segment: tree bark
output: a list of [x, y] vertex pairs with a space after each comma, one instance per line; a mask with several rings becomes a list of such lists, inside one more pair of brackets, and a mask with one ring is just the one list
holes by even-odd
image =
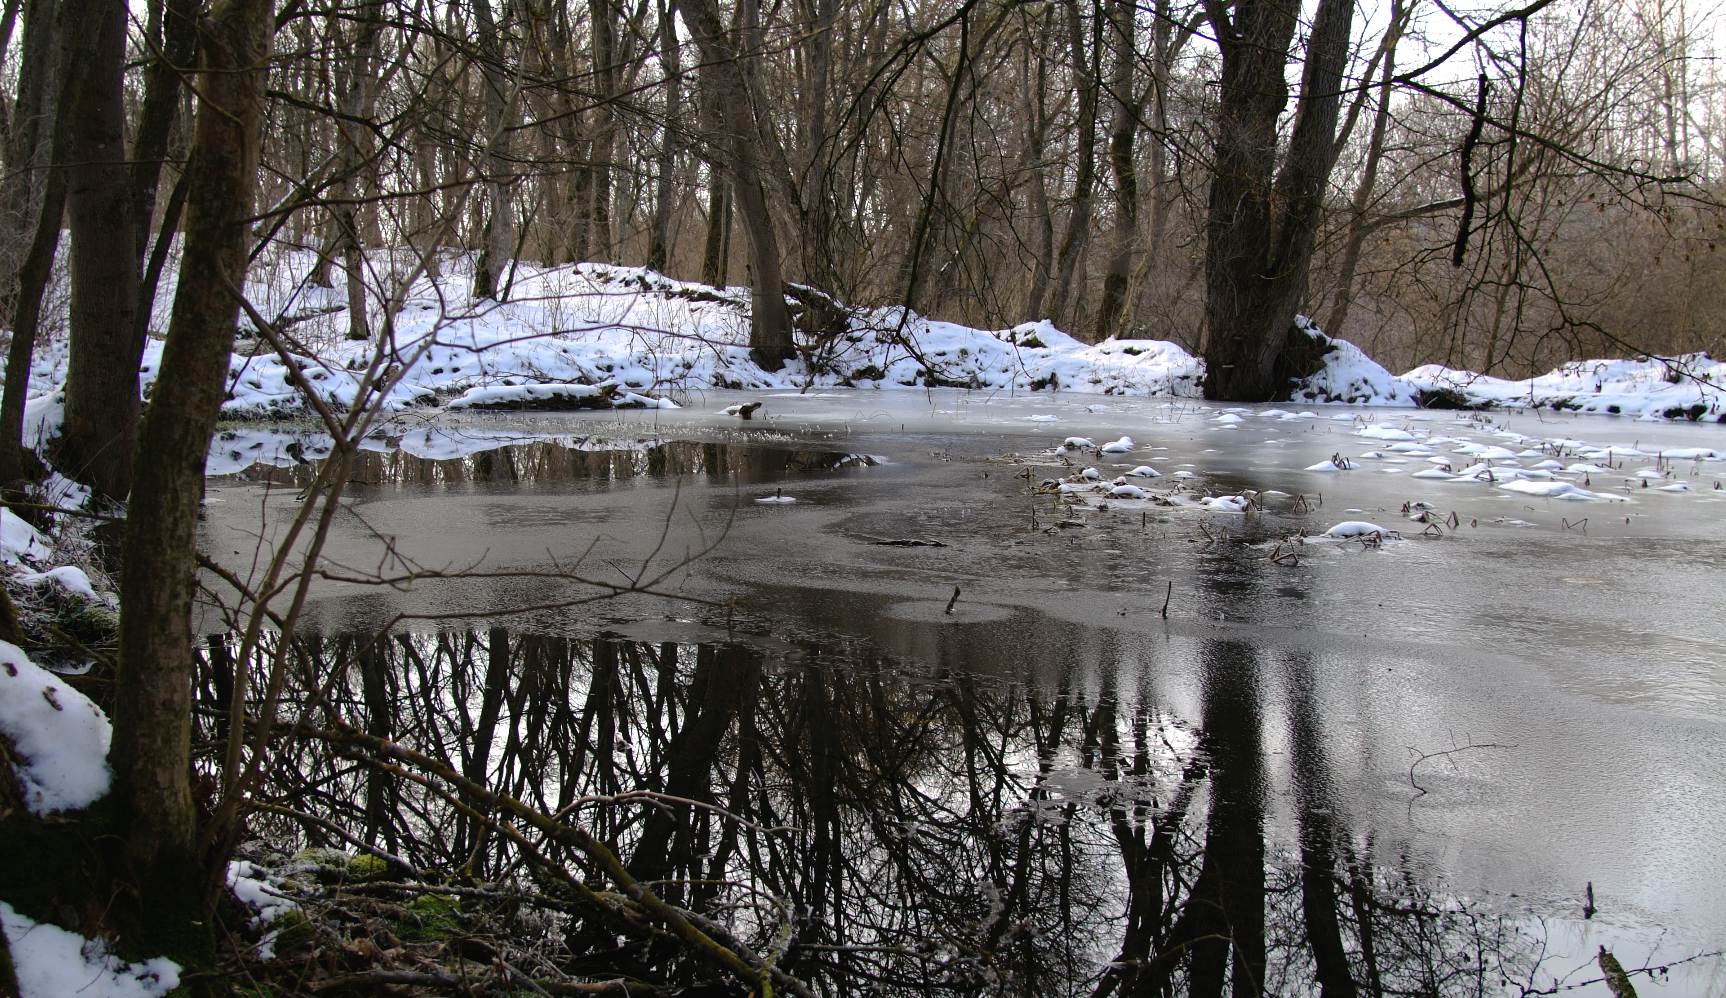
[[1078, 89], [1078, 128], [1075, 184], [1068, 222], [1060, 244], [1048, 310], [1049, 318], [1057, 324], [1067, 321], [1066, 310], [1076, 277], [1079, 260], [1089, 241], [1096, 176], [1096, 145], [1100, 83], [1099, 63], [1100, 19], [1094, 19], [1088, 46], [1076, 4], [1069, 7], [1069, 39], [1073, 73]]
[[723, 287], [729, 282], [729, 259], [731, 208], [727, 178], [716, 169], [711, 174], [708, 204], [708, 223], [705, 235], [702, 274], [702, 282], [714, 287]]
[[[1030, 166], [1030, 216], [1035, 227], [1035, 244], [1031, 283], [1027, 292], [1024, 315], [1028, 321], [1047, 317], [1044, 308], [1054, 260], [1054, 242], [1052, 212], [1048, 196], [1047, 168], [1044, 152], [1048, 127], [1048, 115], [1046, 103], [1048, 62], [1040, 44], [1034, 44], [1034, 54], [1028, 54], [1024, 70], [1025, 98], [1030, 105], [1025, 136], [1026, 159]], [[1032, 37], [1034, 43], [1047, 41], [1046, 30]]]
[[1278, 365], [1305, 287], [1322, 206], [1322, 195], [1334, 158], [1333, 143], [1340, 102], [1341, 76], [1347, 62], [1353, 9], [1351, 0], [1321, 0], [1315, 13], [1289, 150], [1278, 173], [1278, 120], [1289, 98], [1283, 73], [1301, 6], [1291, 0], [1245, 0], [1230, 7], [1216, 1], [1206, 5], [1222, 52], [1221, 101], [1218, 113], [1215, 164], [1207, 212], [1205, 382], [1207, 398], [1236, 401], [1268, 401], [1285, 394], [1288, 378]]
[[194, 666], [190, 616], [196, 585], [196, 533], [208, 446], [224, 394], [239, 304], [229, 289], [243, 281], [258, 159], [266, 65], [273, 22], [271, 0], [220, 0], [203, 26], [195, 135], [189, 161], [185, 247], [158, 385], [142, 424], [120, 574], [121, 616], [114, 733], [109, 756], [137, 919], [134, 930], [140, 941], [183, 953], [188, 931], [214, 896], [211, 870], [195, 852], [197, 814], [190, 789], [191, 680]]
[[1383, 61], [1378, 91], [1378, 101], [1361, 176], [1351, 204], [1348, 226], [1338, 269], [1337, 297], [1323, 327], [1332, 335], [1340, 336], [1352, 309], [1356, 272], [1369, 230], [1367, 214], [1374, 195], [1390, 117], [1390, 98], [1395, 69], [1396, 46], [1406, 25], [1409, 8], [1400, 0], [1393, 0], [1387, 36], [1383, 44]]
[[594, 250], [598, 259], [609, 261], [613, 251], [613, 230], [611, 204], [613, 183], [611, 166], [616, 146], [615, 114], [610, 102], [617, 90], [616, 28], [617, 4], [612, 0], [589, 0], [594, 78], [597, 82], [591, 153], [591, 176], [592, 232], [595, 242]]
[[83, 67], [95, 32], [69, 18], [96, 12], [87, 4], [62, 5], [51, 0], [30, 0], [24, 12], [24, 29], [16, 111], [7, 143], [5, 185], [0, 190], [0, 216], [24, 236], [17, 259], [0, 268], [0, 317], [11, 319], [12, 334], [0, 411], [0, 484], [25, 477], [27, 444], [22, 438], [29, 375], [39, 323], [42, 297], [50, 279], [58, 242], [65, 195], [65, 172], [54, 167], [68, 156], [70, 130], [59, 126], [62, 106], [75, 104], [83, 75], [66, 67]]
[[125, 109], [122, 89], [126, 46], [126, 11], [123, 5], [95, 0], [91, 27], [97, 39], [69, 122], [71, 143], [66, 196], [71, 242], [70, 354], [65, 392], [65, 419], [56, 459], [64, 472], [111, 500], [124, 500], [130, 488], [132, 461], [140, 409], [135, 334], [139, 260], [132, 241], [115, 234], [135, 234], [134, 209], [125, 145]]
[[340, 107], [345, 118], [337, 122], [338, 143], [336, 203], [333, 210], [336, 239], [341, 251], [349, 322], [347, 339], [360, 342], [370, 339], [363, 252], [357, 204], [364, 191], [362, 177], [367, 171], [369, 136], [360, 122], [371, 119], [375, 103], [376, 55], [382, 27], [383, 10], [381, 0], [369, 0], [357, 13], [358, 33], [351, 43], [352, 61], [337, 74], [343, 85]]
[[800, 209], [801, 213], [803, 280], [829, 291], [836, 290], [837, 277], [832, 236], [835, 198], [830, 190], [828, 109], [832, 99], [833, 39], [837, 16], [835, 0], [814, 0], [804, 5], [804, 15], [812, 24], [805, 36], [805, 78], [802, 89], [803, 109], [802, 161], [804, 181]]
[[1108, 153], [1116, 194], [1116, 210], [1097, 320], [1097, 335], [1102, 340], [1120, 332], [1134, 257], [1139, 215], [1139, 194], [1134, 149], [1142, 107], [1136, 85], [1134, 67], [1137, 61], [1135, 13], [1138, 5], [1132, 0], [1113, 0], [1110, 9], [1111, 34], [1116, 45], [1110, 84], [1114, 110]]
[[679, 46], [675, 25], [667, 0], [656, 0], [660, 32], [660, 61], [664, 77], [665, 108], [661, 142], [656, 163], [654, 211], [652, 219], [648, 265], [650, 269], [664, 273], [668, 267], [671, 250], [670, 237], [673, 200], [673, 176], [676, 165], [677, 142], [675, 138], [678, 129], [681, 101]]
[[763, 183], [758, 155], [759, 133], [755, 121], [755, 112], [734, 45], [729, 40], [711, 0], [676, 0], [675, 6], [694, 35], [704, 61], [704, 75], [709, 74], [725, 127], [724, 142], [729, 145], [732, 188], [749, 243], [751, 294], [750, 346], [752, 359], [765, 370], [776, 371], [795, 353], [784, 295], [779, 249]]
[[701, 124], [708, 136], [704, 158], [708, 168], [709, 181], [708, 186], [707, 223], [704, 240], [702, 272], [702, 281], [710, 286], [722, 288], [729, 280], [731, 201], [728, 176], [721, 165], [723, 140], [719, 137], [724, 129], [711, 70], [704, 69], [701, 73], [699, 95]]
[[[143, 273], [149, 253], [163, 164], [168, 152], [180, 96], [182, 74], [189, 71], [196, 58], [197, 30], [197, 5], [189, 0], [167, 0], [159, 2], [160, 32], [150, 41], [155, 48], [145, 69], [145, 89], [132, 147], [130, 172], [135, 232], [133, 249], [138, 270]], [[145, 279], [139, 283], [135, 313], [134, 350], [141, 357], [155, 300], [156, 283]], [[160, 240], [171, 241], [178, 215], [170, 209], [161, 228]]]
[[509, 126], [514, 113], [515, 101], [514, 88], [503, 73], [501, 34], [491, 9], [491, 0], [476, 0], [473, 6], [478, 28], [487, 126], [491, 129], [487, 137], [484, 160], [490, 207], [485, 226], [483, 246], [475, 267], [472, 298], [501, 300], [503, 294], [502, 277], [505, 266], [515, 251], [516, 229], [510, 190], [513, 168], [509, 160]]

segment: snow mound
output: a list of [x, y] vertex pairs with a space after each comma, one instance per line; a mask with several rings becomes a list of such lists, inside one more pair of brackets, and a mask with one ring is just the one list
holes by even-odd
[[0, 508], [0, 561], [14, 565], [26, 558], [46, 558], [50, 552], [47, 541], [36, 528], [13, 513], [10, 509]]
[[0, 917], [10, 948], [21, 998], [64, 998], [68, 996], [101, 996], [105, 998], [160, 998], [179, 986], [180, 966], [164, 956], [128, 965], [110, 953], [102, 940], [85, 938], [51, 924], [38, 923], [15, 911], [10, 905], [0, 901]]
[[1397, 532], [1368, 521], [1343, 521], [1327, 529], [1322, 536], [1341, 539], [1376, 536], [1382, 538], [1395, 538], [1400, 536]]
[[1537, 497], [1558, 499], [1572, 501], [1594, 501], [1610, 499], [1615, 497], [1586, 490], [1568, 482], [1556, 481], [1518, 480], [1498, 483], [1498, 487], [1506, 491]]
[[1315, 374], [1295, 382], [1289, 394], [1290, 401], [1327, 402], [1382, 406], [1410, 407], [1416, 404], [1418, 388], [1406, 379], [1394, 376], [1352, 343], [1326, 335], [1306, 316], [1297, 316], [1295, 322], [1298, 329], [1313, 339], [1322, 353], [1322, 366]]
[[17, 774], [30, 810], [38, 816], [86, 807], [108, 792], [111, 775], [106, 759], [112, 732], [108, 720], [94, 703], [50, 672], [34, 664], [18, 646], [0, 640], [0, 733], [8, 737], [18, 756]]
[[1437, 365], [1423, 365], [1405, 373], [1401, 378], [1427, 392], [1448, 392], [1472, 407], [1543, 408], [1654, 418], [1726, 421], [1726, 364], [1703, 352], [1666, 358], [1652, 357], [1640, 360], [1600, 359], [1572, 362], [1539, 376], [1517, 381]]
[[24, 573], [16, 577], [19, 583], [33, 587], [46, 583], [50, 583], [71, 594], [92, 600], [99, 599], [87, 574], [81, 569], [74, 566], [63, 566], [42, 572]]

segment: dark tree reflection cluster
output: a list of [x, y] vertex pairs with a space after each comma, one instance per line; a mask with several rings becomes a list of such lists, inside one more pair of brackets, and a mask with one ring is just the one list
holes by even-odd
[[[784, 645], [650, 643], [493, 629], [320, 637], [295, 642], [295, 697], [313, 720], [287, 735], [250, 821], [265, 841], [367, 849], [388, 859], [391, 883], [511, 898], [512, 938], [566, 973], [620, 975], [656, 986], [729, 985], [664, 936], [630, 934], [581, 913], [554, 869], [603, 892], [609, 881], [588, 857], [413, 765], [319, 735], [347, 727], [425, 755], [465, 780], [503, 793], [608, 845], [640, 884], [819, 992], [934, 994], [1480, 994], [1529, 977], [1540, 942], [1508, 918], [1473, 911], [1424, 882], [1408, 856], [1382, 855], [1332, 798], [1317, 710], [1293, 708], [1298, 834], [1286, 842], [1270, 828], [1256, 675], [1265, 666], [1287, 669], [1298, 691], [1303, 662], [1262, 663], [1247, 646], [1218, 641], [1206, 648], [1201, 716], [1184, 722], [1153, 702], [1137, 665], [1082, 682], [1069, 670], [1055, 685], [1021, 685], [964, 674], [918, 674], [862, 645], [838, 640]], [[200, 672], [205, 705], [219, 705], [237, 667], [225, 638], [208, 639]], [[218, 741], [223, 714], [206, 709], [201, 737]]]

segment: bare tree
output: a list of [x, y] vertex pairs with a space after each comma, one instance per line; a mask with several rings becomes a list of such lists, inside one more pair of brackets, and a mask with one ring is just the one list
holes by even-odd
[[238, 306], [233, 293], [245, 273], [247, 234], [256, 177], [273, 9], [270, 0], [232, 0], [215, 10], [204, 31], [198, 88], [200, 105], [188, 172], [186, 243], [158, 388], [140, 431], [139, 452], [125, 534], [120, 586], [122, 615], [114, 733], [110, 755], [124, 836], [124, 880], [132, 889], [131, 929], [141, 944], [185, 952], [188, 940], [173, 937], [207, 923], [203, 917], [214, 893], [197, 849], [197, 816], [190, 785], [192, 648], [191, 603], [196, 583], [196, 526], [210, 436], [225, 392]]
[[703, 59], [702, 74], [705, 86], [709, 79], [725, 132], [722, 139], [730, 154], [730, 170], [739, 213], [750, 245], [751, 295], [750, 344], [752, 355], [763, 368], [776, 371], [794, 351], [784, 295], [779, 247], [762, 174], [756, 94], [752, 92], [736, 46], [722, 25], [711, 0], [677, 0], [675, 7], [692, 30]]
[[122, 501], [129, 491], [138, 418], [138, 355], [143, 345], [135, 336], [139, 258], [133, 240], [135, 203], [127, 165], [123, 92], [127, 31], [126, 11], [116, 4], [95, 2], [98, 12], [88, 19], [96, 38], [72, 117], [67, 202], [71, 239], [71, 346], [66, 388], [66, 416], [57, 450], [60, 467], [104, 496]]
[[1351, 32], [1353, 5], [1345, 0], [1321, 0], [1313, 19], [1288, 151], [1279, 158], [1277, 123], [1287, 104], [1286, 65], [1300, 6], [1287, 0], [1250, 0], [1235, 5], [1205, 4], [1222, 56], [1221, 100], [1207, 218], [1206, 397], [1242, 401], [1275, 399], [1286, 385], [1287, 375], [1279, 366], [1303, 294], [1321, 217], [1322, 202], [1335, 154], [1334, 143]]

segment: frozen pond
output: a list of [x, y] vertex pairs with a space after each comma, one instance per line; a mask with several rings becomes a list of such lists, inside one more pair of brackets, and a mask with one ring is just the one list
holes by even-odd
[[[824, 674], [838, 697], [885, 668], [905, 712], [931, 688], [982, 690], [971, 715], [941, 699], [943, 723], [967, 734], [944, 749], [992, 763], [994, 798], [974, 779], [952, 835], [986, 839], [1008, 823], [1089, 827], [1115, 850], [1084, 872], [1093, 940], [1075, 952], [1000, 959], [1041, 994], [1134, 987], [1132, 974], [1172, 974], [1148, 955], [1186, 931], [1182, 903], [1214, 892], [1235, 926], [1234, 973], [1264, 973], [1267, 990], [1308, 990], [1345, 960], [1355, 980], [1393, 981], [1363, 938], [1374, 883], [1401, 882], [1444, 917], [1493, 918], [1516, 942], [1472, 943], [1477, 953], [1413, 989], [1534, 991], [1598, 978], [1592, 957], [1603, 943], [1628, 967], [1666, 964], [1719, 946], [1726, 923], [1726, 590], [1717, 581], [1726, 533], [1726, 430], [1595, 417], [1209, 406], [1180, 401], [939, 391], [702, 396], [678, 411], [445, 418], [393, 426], [360, 456], [307, 613], [326, 636], [393, 628], [422, 635], [510, 630], [499, 640], [598, 639], [582, 670], [634, 648], [686, 648], [684, 663], [747, 654], [762, 705], [785, 702], [792, 676]], [[215, 445], [206, 550], [242, 577], [297, 508], [296, 495], [328, 443], [292, 430], [238, 428]], [[1191, 848], [1161, 866], [1156, 914], [1127, 842], [1179, 806]], [[1726, 971], [1711, 958], [1635, 981], [1642, 993], [1717, 994]], [[902, 773], [903, 786], [853, 806], [899, 813], [907, 787], [944, 794]], [[717, 793], [738, 777], [721, 762], [699, 772], [699, 791]], [[1018, 885], [984, 857], [956, 880]], [[578, 580], [653, 589], [591, 603], [595, 588]], [[1203, 993], [1204, 947], [1193, 941], [1187, 988]], [[882, 839], [853, 829], [838, 836], [863, 856]], [[717, 411], [753, 399], [766, 403], [747, 423]], [[887, 783], [876, 753], [839, 750]], [[1240, 928], [1247, 895], [1263, 906], [1251, 932]], [[693, 705], [707, 689], [673, 669]], [[1025, 924], [1052, 930], [1026, 899]], [[1314, 920], [1326, 897], [1341, 917]], [[593, 678], [558, 695], [590, 696]]]

